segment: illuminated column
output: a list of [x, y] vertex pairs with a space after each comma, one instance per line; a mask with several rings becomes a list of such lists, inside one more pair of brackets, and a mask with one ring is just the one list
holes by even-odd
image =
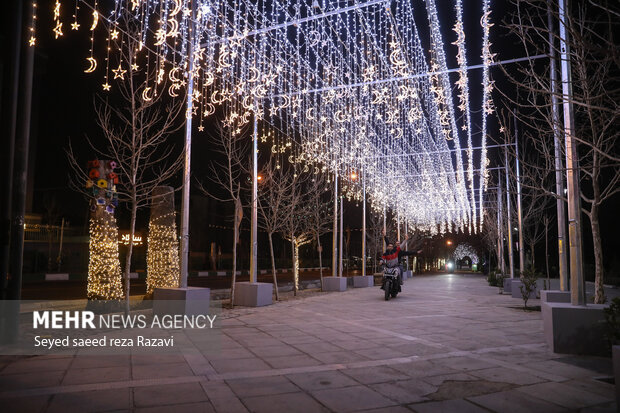
[[178, 287], [180, 275], [179, 254], [179, 245], [176, 224], [174, 202], [174, 188], [166, 186], [158, 186], [153, 191], [147, 250], [147, 296], [152, 295], [155, 288]]
[[366, 276], [366, 191], [365, 178], [365, 174], [366, 173], [362, 172], [362, 204], [363, 208], [362, 227], [362, 276]]
[[336, 171], [334, 178], [334, 210], [333, 233], [333, 239], [332, 266], [332, 276], [338, 276], [338, 174]]

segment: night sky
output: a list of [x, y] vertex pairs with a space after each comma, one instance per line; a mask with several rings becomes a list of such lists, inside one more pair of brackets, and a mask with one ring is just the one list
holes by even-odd
[[[50, 27], [53, 1], [39, 1], [39, 22], [36, 55], [36, 68], [33, 101], [33, 125], [31, 166], [34, 173], [32, 207], [32, 212], [44, 213], [46, 204], [55, 197], [61, 215], [69, 219], [72, 225], [81, 226], [87, 224], [88, 212], [87, 202], [82, 195], [68, 188], [69, 170], [65, 152], [70, 141], [76, 152], [84, 162], [94, 157], [85, 141], [85, 135], [96, 141], [101, 136], [96, 125], [93, 106], [93, 95], [101, 91], [101, 76], [83, 73], [89, 42], [83, 31], [76, 33], [66, 29], [64, 38], [54, 40]], [[499, 21], [511, 10], [507, 1], [493, 1], [491, 18], [495, 25], [491, 30], [492, 51], [498, 53], [497, 60], [517, 57], [519, 50], [515, 45], [515, 40], [507, 36]], [[601, 210], [601, 224], [607, 267], [616, 259], [615, 268], [620, 268], [615, 252], [619, 246], [620, 220], [616, 219], [620, 204], [617, 197]], [[464, 17], [468, 51], [468, 64], [479, 64], [482, 32], [479, 24], [481, 11], [480, 1], [464, 1]], [[456, 39], [452, 27], [455, 17], [452, 0], [439, 0], [437, 5], [446, 47], [448, 67], [456, 67], [456, 47], [448, 44]], [[206, 173], [206, 165], [211, 156], [206, 134], [195, 131], [192, 151], [194, 176], [199, 179]], [[474, 145], [480, 141], [479, 127], [481, 95], [480, 90], [481, 70], [470, 72], [470, 86], [474, 128]], [[592, 262], [589, 222], [584, 216], [583, 231], [586, 244], [585, 256], [586, 262]], [[500, 68], [493, 68], [490, 72], [498, 87], [509, 92], [511, 87], [502, 76]], [[361, 226], [361, 211], [350, 210], [344, 224], [356, 228]], [[425, 13], [415, 16], [424, 43], [428, 44], [427, 22]], [[8, 24], [2, 27], [3, 63], [8, 59], [6, 49]], [[489, 134], [497, 136], [497, 123], [493, 115], [489, 120]], [[125, 208], [119, 208], [119, 219], [122, 228], [126, 220], [127, 212]], [[413, 0], [415, 10], [424, 10], [423, 0]], [[147, 214], [140, 215], [139, 226], [146, 227]], [[495, 166], [497, 154], [490, 150], [491, 166]], [[172, 139], [180, 145], [182, 141], [182, 132]], [[501, 106], [499, 93], [494, 93], [496, 106]], [[178, 177], [171, 185], [178, 186], [181, 181]], [[556, 252], [552, 249], [550, 253], [553, 257]], [[550, 242], [552, 248], [556, 243]]]

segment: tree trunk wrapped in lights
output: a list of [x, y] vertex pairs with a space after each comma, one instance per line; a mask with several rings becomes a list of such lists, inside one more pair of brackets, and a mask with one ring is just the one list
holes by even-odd
[[147, 251], [147, 296], [152, 296], [155, 288], [178, 287], [180, 277], [179, 254], [179, 245], [175, 217], [173, 188], [168, 186], [160, 186], [155, 188], [153, 192]]
[[113, 172], [116, 165], [113, 161], [95, 160], [89, 162], [89, 178], [86, 183], [87, 192], [92, 195], [91, 206], [88, 279], [87, 296], [89, 300], [120, 300], [123, 295], [121, 279], [121, 271], [119, 258], [118, 229], [114, 213], [118, 200], [116, 192], [117, 175]]

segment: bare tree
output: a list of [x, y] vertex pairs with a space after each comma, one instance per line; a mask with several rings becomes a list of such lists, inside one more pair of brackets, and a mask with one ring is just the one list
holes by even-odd
[[260, 182], [258, 198], [259, 226], [267, 232], [269, 241], [271, 264], [276, 300], [279, 300], [279, 296], [273, 242], [273, 235], [283, 231], [291, 213], [291, 209], [287, 207], [291, 201], [292, 188], [295, 183], [292, 169], [288, 168], [284, 168], [278, 163], [273, 163], [271, 159], [262, 169], [262, 178]]
[[[616, 1], [596, 1], [571, 2], [566, 21], [558, 18], [557, 10], [551, 10], [553, 20], [557, 25], [564, 25], [568, 34], [573, 86], [572, 101], [575, 118], [575, 139], [579, 147], [579, 165], [583, 211], [589, 218], [593, 239], [595, 266], [595, 303], [605, 302], [603, 284], [604, 274], [602, 240], [600, 230], [600, 208], [620, 191], [620, 154], [618, 143], [620, 132], [620, 47], [614, 35], [620, 27], [620, 4]], [[512, 103], [520, 105], [522, 114], [519, 118], [527, 129], [524, 134], [536, 149], [541, 158], [530, 166], [541, 171], [554, 170], [552, 147], [554, 129], [564, 130], [551, 113], [551, 96], [557, 96], [560, 100], [569, 98], [560, 91], [550, 89], [549, 65], [533, 59], [519, 66], [516, 73], [505, 72], [519, 91], [518, 97], [505, 95]], [[512, 0], [517, 11], [505, 24], [518, 38], [525, 53], [531, 56], [549, 53], [550, 48], [556, 56], [560, 55], [558, 33], [550, 32], [547, 24], [548, 4], [547, 0]], [[537, 185], [537, 189], [550, 194], [549, 186]]]
[[[492, 251], [496, 259], [497, 266], [501, 268], [500, 259], [501, 255], [499, 250], [501, 245], [499, 238], [499, 232], [497, 223], [499, 210], [497, 206], [497, 192], [486, 192], [486, 201], [489, 206], [484, 208], [484, 219], [481, 233], [484, 245], [490, 251]], [[489, 262], [489, 271], [494, 270], [492, 269]]]
[[[321, 288], [323, 288], [323, 275], [322, 252], [321, 236], [331, 231], [334, 215], [333, 205], [330, 201], [325, 199], [325, 194], [327, 189], [324, 175], [315, 175], [315, 180], [319, 187], [317, 193], [312, 196], [308, 203], [308, 223], [310, 227], [317, 244], [320, 272]], [[323, 186], [323, 190], [321, 190], [320, 186]]]
[[304, 245], [310, 243], [314, 238], [316, 229], [315, 224], [312, 218], [312, 208], [316, 201], [315, 198], [322, 197], [325, 190], [325, 183], [322, 177], [309, 173], [302, 173], [294, 172], [292, 176], [292, 184], [290, 194], [285, 205], [287, 211], [285, 215], [287, 218], [285, 222], [281, 233], [283, 237], [291, 242], [294, 282], [294, 294], [298, 292], [299, 270], [299, 248]]
[[[169, 137], [183, 127], [183, 122], [179, 121], [184, 113], [184, 101], [181, 85], [178, 85], [178, 98], [169, 99], [163, 91], [167, 89], [165, 79], [158, 84], [158, 72], [160, 68], [153, 65], [149, 68], [136, 69], [135, 52], [140, 45], [139, 35], [131, 32], [132, 25], [128, 22], [129, 35], [120, 35], [116, 42], [120, 52], [120, 59], [118, 63], [118, 81], [109, 86], [119, 92], [111, 97], [100, 97], [95, 99], [95, 110], [98, 125], [103, 133], [102, 143], [87, 139], [90, 146], [101, 158], [115, 160], [119, 172], [117, 188], [119, 200], [127, 203], [130, 210], [129, 239], [133, 241], [138, 210], [148, 205], [154, 188], [163, 184], [175, 175], [183, 164], [183, 152], [175, 154], [174, 148], [169, 142]], [[126, 256], [124, 274], [125, 311], [129, 311], [131, 259], [133, 250], [133, 242], [129, 242]], [[85, 174], [70, 145], [68, 152], [70, 162], [78, 178], [73, 186], [82, 188]]]
[[200, 190], [212, 198], [222, 202], [227, 202], [234, 204], [233, 221], [234, 236], [233, 243], [232, 276], [230, 306], [234, 307], [234, 298], [237, 268], [237, 246], [239, 242], [239, 229], [243, 216], [242, 189], [243, 176], [247, 176], [246, 160], [250, 152], [251, 139], [248, 138], [245, 127], [238, 127], [225, 119], [215, 122], [213, 131], [209, 135], [214, 145], [213, 150], [220, 157], [211, 161], [209, 166], [210, 172], [208, 177], [209, 181], [219, 189], [222, 195], [208, 188], [199, 181], [198, 185]]

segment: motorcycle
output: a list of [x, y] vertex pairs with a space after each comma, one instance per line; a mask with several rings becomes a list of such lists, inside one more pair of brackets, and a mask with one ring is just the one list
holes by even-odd
[[395, 298], [400, 291], [401, 293], [401, 288], [399, 279], [400, 267], [387, 268], [389, 267], [384, 267], [381, 289], [384, 290], [385, 298], [387, 302], [390, 298]]

